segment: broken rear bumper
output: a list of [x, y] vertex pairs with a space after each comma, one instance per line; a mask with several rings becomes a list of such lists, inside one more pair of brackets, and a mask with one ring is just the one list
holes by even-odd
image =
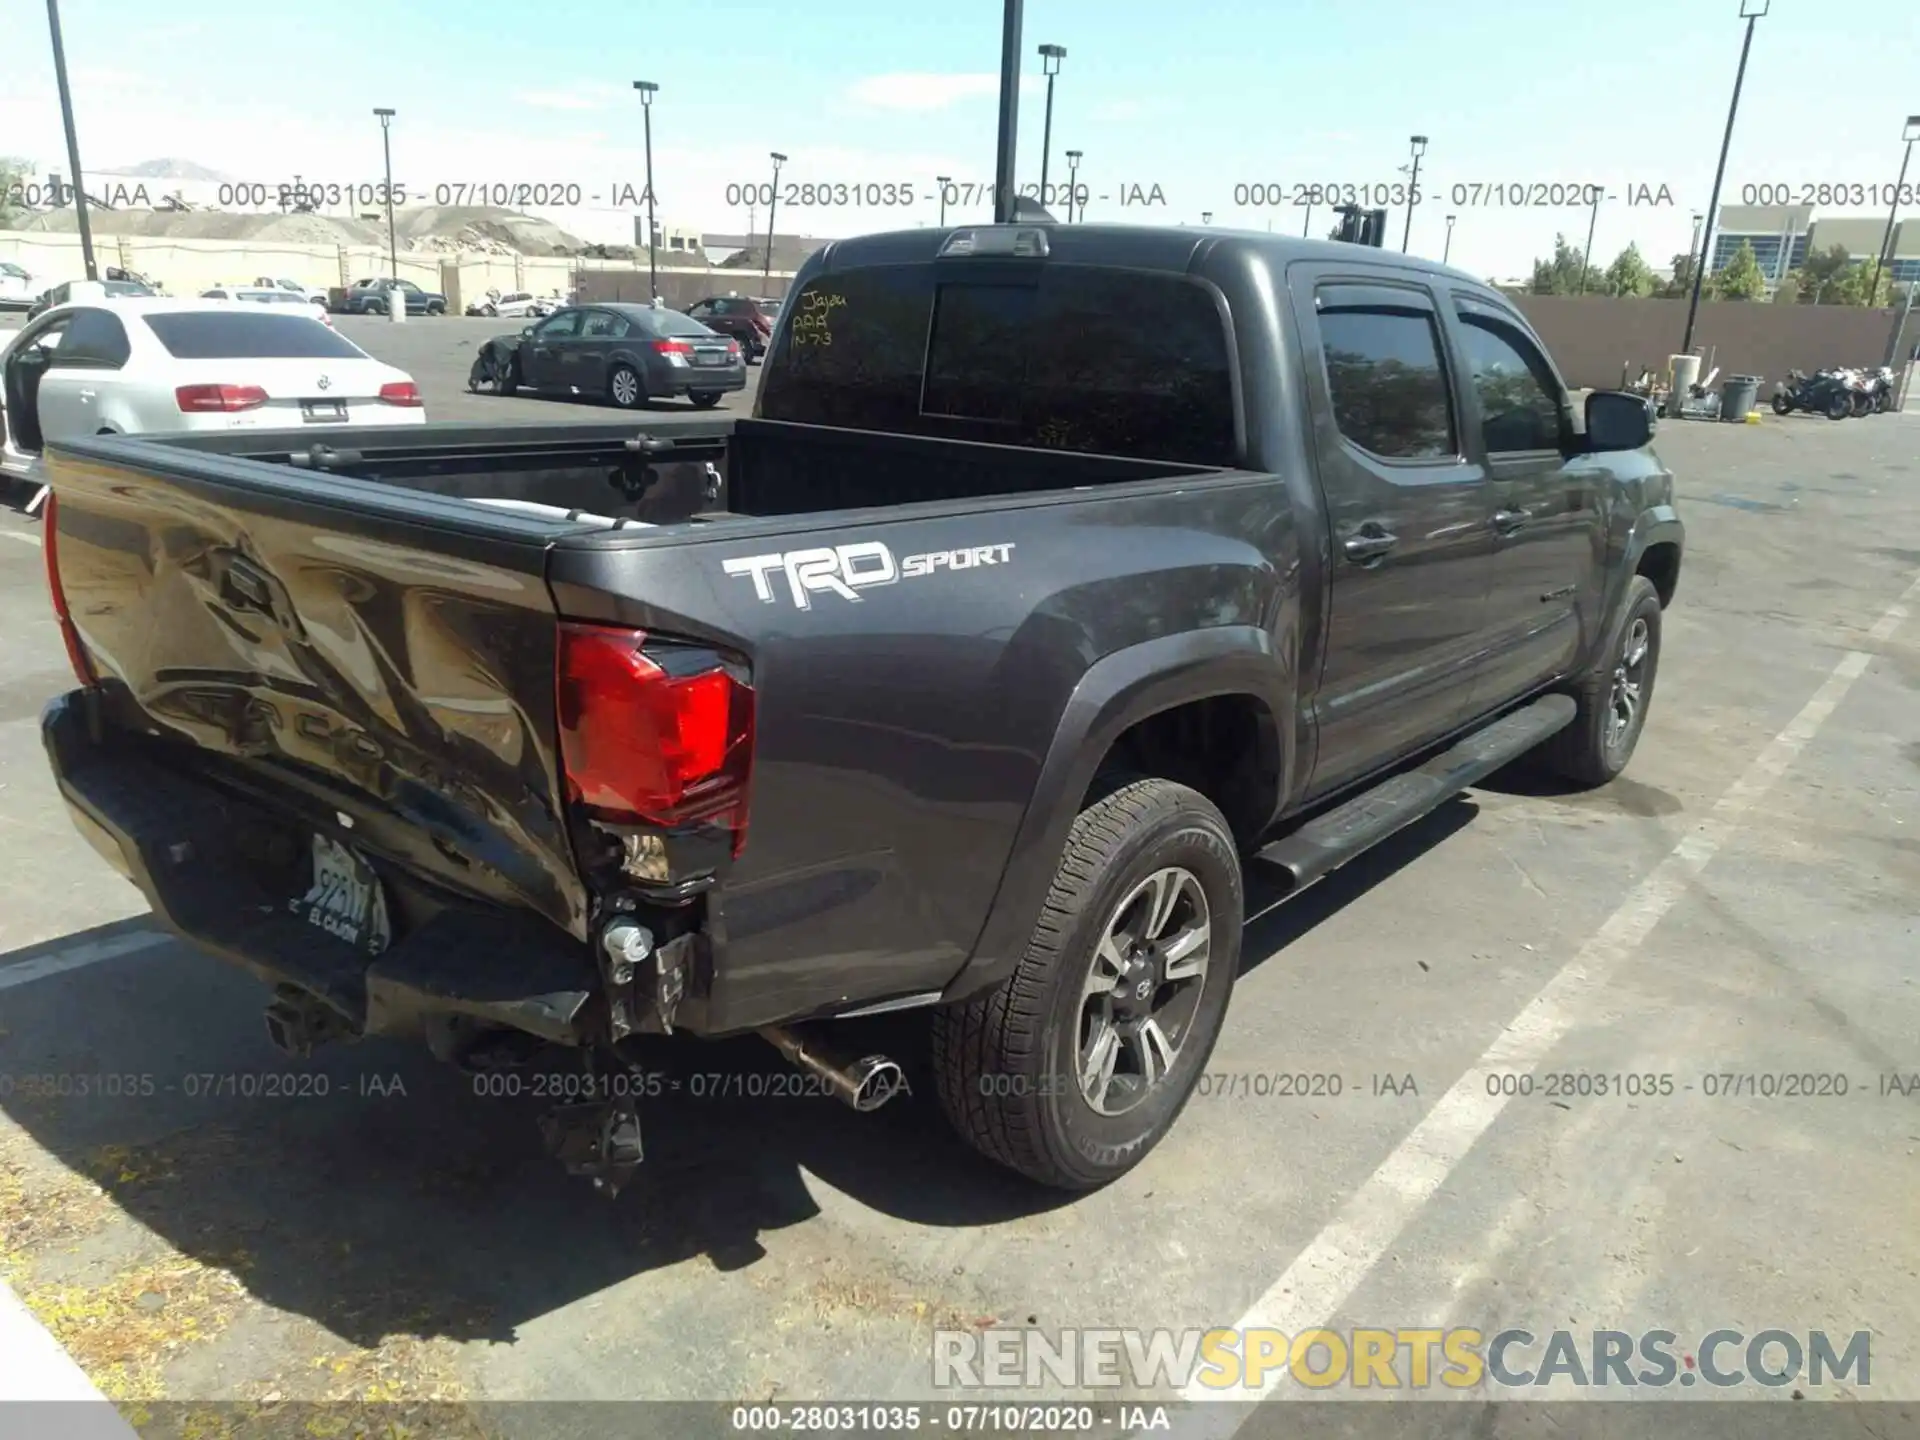
[[464, 1016], [521, 1030], [560, 1044], [585, 1045], [597, 1034], [599, 979], [586, 947], [535, 913], [469, 903], [370, 855], [395, 912], [394, 940], [374, 959], [289, 913], [288, 899], [298, 893], [307, 839], [315, 829], [347, 844], [355, 837], [319, 819], [266, 805], [162, 759], [136, 738], [101, 731], [90, 722], [88, 693], [77, 690], [52, 701], [42, 715], [42, 737], [59, 790], [77, 829], [111, 865], [141, 890], [157, 919], [172, 932], [275, 985], [296, 987], [338, 1014], [351, 1034], [416, 1034], [429, 1016]]

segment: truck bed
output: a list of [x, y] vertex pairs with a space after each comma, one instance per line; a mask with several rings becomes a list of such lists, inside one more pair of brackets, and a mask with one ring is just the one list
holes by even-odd
[[239, 461], [258, 478], [260, 465], [288, 467], [312, 474], [371, 481], [438, 496], [482, 500], [579, 529], [639, 524], [661, 526], [723, 518], [770, 518], [1027, 495], [1153, 479], [1219, 473], [1199, 465], [840, 429], [757, 419], [739, 419], [696, 428], [650, 431], [630, 424], [547, 426], [434, 425], [354, 432], [351, 444], [335, 447], [304, 431], [236, 432], [162, 437], [140, 443]]

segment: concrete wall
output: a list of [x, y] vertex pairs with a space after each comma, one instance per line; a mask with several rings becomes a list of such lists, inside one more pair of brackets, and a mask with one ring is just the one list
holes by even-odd
[[[152, 277], [174, 295], [190, 296], [217, 285], [248, 282], [263, 275], [330, 289], [390, 272], [384, 248], [271, 244], [237, 245], [228, 241], [98, 235], [94, 246], [99, 266], [117, 266]], [[399, 275], [428, 290], [446, 294], [456, 312], [492, 289], [569, 297], [580, 274], [591, 277], [603, 271], [623, 278], [606, 282], [590, 281], [596, 299], [646, 298], [646, 273], [624, 262], [461, 252], [402, 251], [398, 258]], [[39, 289], [85, 277], [81, 247], [76, 234], [0, 231], [0, 256], [26, 267]], [[687, 290], [686, 301], [731, 289], [759, 293], [760, 274], [682, 267], [660, 270], [662, 292], [672, 304], [680, 290]], [[598, 293], [603, 286], [626, 287], [619, 295]], [[776, 295], [790, 277], [775, 274]], [[637, 274], [639, 291], [630, 289]]]
[[[658, 273], [660, 295], [670, 308], [682, 309], [704, 297], [734, 293], [750, 296], [784, 297], [793, 276], [776, 271], [764, 282], [760, 270], [662, 271]], [[649, 299], [649, 278], [646, 268], [598, 268], [581, 273], [581, 301], [624, 301], [642, 303]]]
[[[1898, 312], [1837, 306], [1788, 305], [1757, 302], [1701, 302], [1694, 343], [1703, 356], [1703, 370], [1718, 366], [1722, 376], [1750, 373], [1770, 382], [1784, 379], [1789, 369], [1813, 370], [1827, 365], [1876, 366], [1884, 361], [1889, 340], [1900, 318]], [[1620, 384], [1623, 365], [1663, 373], [1670, 355], [1678, 352], [1685, 330], [1686, 300], [1519, 295], [1513, 299], [1544, 339], [1570, 386], [1606, 388]], [[1920, 311], [1916, 311], [1906, 349], [1920, 338]]]

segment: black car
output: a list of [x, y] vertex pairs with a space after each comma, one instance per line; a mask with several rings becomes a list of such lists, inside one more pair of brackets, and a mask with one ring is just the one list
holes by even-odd
[[404, 295], [407, 315], [437, 316], [446, 314], [448, 303], [445, 296], [436, 292], [426, 292], [412, 281], [386, 278], [371, 278], [358, 280], [344, 292], [341, 308], [348, 314], [386, 315], [390, 312], [391, 294], [396, 289]]
[[713, 408], [724, 394], [746, 388], [746, 364], [741, 344], [679, 311], [629, 302], [565, 307], [516, 334], [485, 342], [469, 376], [469, 389], [506, 394], [522, 389], [604, 397], [617, 407], [631, 409], [657, 398], [686, 397], [696, 408]]
[[[42, 294], [28, 311], [26, 318], [30, 321], [54, 306], [65, 304], [72, 298], [72, 284], [86, 282], [65, 282], [51, 288]], [[151, 285], [140, 281], [115, 279], [98, 282], [108, 296], [151, 296], [158, 293]]]

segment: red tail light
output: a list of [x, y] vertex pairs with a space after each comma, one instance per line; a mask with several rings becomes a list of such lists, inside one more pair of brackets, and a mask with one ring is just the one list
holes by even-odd
[[381, 386], [377, 396], [380, 402], [391, 405], [414, 408], [422, 407], [423, 400], [414, 381], [388, 382]]
[[42, 537], [50, 599], [62, 636], [72, 670], [79, 684], [84, 688], [92, 687], [97, 681], [72, 619], [59, 573], [57, 496], [50, 492], [43, 507]]
[[690, 673], [672, 673], [642, 651], [645, 632], [562, 621], [558, 633], [557, 700], [561, 754], [569, 796], [604, 820], [674, 827], [702, 820], [731, 830], [735, 855], [745, 844], [748, 790], [754, 733], [754, 690], [717, 661]]
[[771, 322], [763, 316], [757, 315], [752, 317], [752, 325], [761, 336], [770, 336], [772, 328]]
[[736, 340], [730, 338], [727, 342], [728, 352], [730, 357], [737, 357], [741, 351], [740, 343]]
[[657, 353], [664, 354], [676, 354], [687, 355], [692, 353], [692, 346], [687, 342], [679, 340], [664, 339], [654, 341], [654, 348]]
[[268, 400], [267, 392], [261, 387], [218, 384], [178, 386], [175, 391], [178, 408], [184, 413], [236, 412], [264, 406]]

